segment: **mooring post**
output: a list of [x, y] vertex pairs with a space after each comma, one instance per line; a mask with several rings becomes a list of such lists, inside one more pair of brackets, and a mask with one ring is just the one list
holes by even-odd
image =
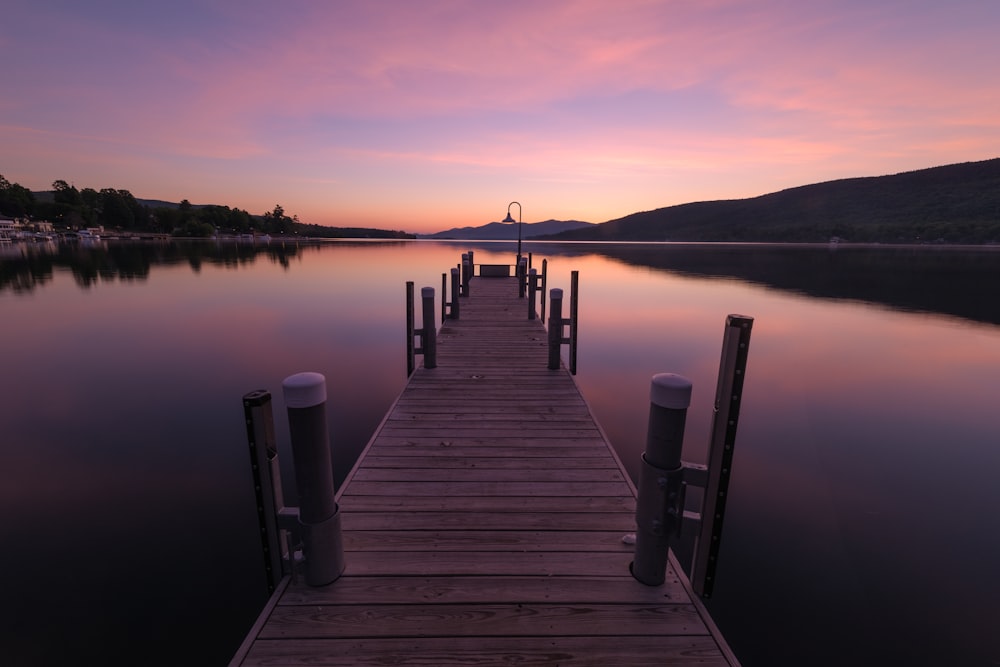
[[287, 555], [278, 521], [278, 512], [284, 507], [277, 448], [274, 431], [271, 395], [267, 390], [257, 390], [244, 395], [243, 403], [260, 531], [268, 593], [272, 593], [283, 573], [283, 559]]
[[462, 286], [462, 296], [467, 297], [470, 295], [470, 280], [472, 267], [469, 253], [463, 253], [462, 256], [461, 272]]
[[447, 296], [448, 292], [447, 287], [448, 287], [447, 282], [448, 281], [447, 274], [442, 273], [441, 292], [442, 290], [441, 310], [441, 322], [443, 322], [447, 319], [448, 307], [448, 303]]
[[579, 271], [575, 270], [571, 272], [570, 316], [569, 317], [569, 335], [568, 339], [569, 351], [569, 369], [572, 375], [576, 375], [577, 371], [578, 308]]
[[451, 271], [451, 299], [450, 303], [451, 307], [450, 312], [450, 318], [456, 320], [460, 319], [460, 307], [459, 303], [460, 283], [459, 272], [457, 268], [453, 268]]
[[541, 285], [540, 306], [541, 322], [545, 324], [547, 278], [547, 259], [543, 258], [542, 262]]
[[690, 404], [692, 384], [686, 377], [670, 373], [653, 375], [650, 392], [650, 409], [646, 445], [640, 473], [636, 514], [637, 529], [634, 559], [630, 567], [633, 577], [644, 584], [654, 586], [664, 583], [670, 538], [678, 532], [683, 515], [682, 480], [684, 471], [681, 461], [681, 455], [687, 408]]
[[[425, 368], [430, 369], [436, 368], [436, 325], [434, 317], [435, 309], [434, 305], [435, 299], [435, 292], [433, 287], [422, 287], [422, 313], [423, 317], [422, 346]], [[454, 305], [457, 320], [457, 298]]]
[[536, 300], [538, 288], [538, 274], [536, 269], [529, 269], [528, 286], [528, 319], [532, 320], [536, 319]]
[[415, 319], [414, 304], [414, 283], [411, 281], [406, 281], [406, 347], [407, 369], [407, 377], [411, 376], [415, 368], [415, 346], [414, 342], [415, 330], [414, 317]]
[[325, 585], [337, 580], [345, 568], [340, 516], [336, 501], [326, 414], [326, 390], [325, 377], [320, 373], [304, 372], [287, 377], [282, 384], [287, 411], [296, 479], [299, 495], [299, 523], [302, 531], [306, 584], [313, 586]]
[[550, 307], [548, 327], [548, 370], [557, 370], [560, 366], [560, 351], [563, 335], [562, 305], [563, 295], [563, 290], [559, 288], [553, 288], [550, 292]]
[[525, 286], [527, 275], [527, 268], [526, 270], [527, 261], [527, 257], [519, 257], [516, 269], [516, 275], [518, 283], [518, 294], [519, 298], [525, 298]]

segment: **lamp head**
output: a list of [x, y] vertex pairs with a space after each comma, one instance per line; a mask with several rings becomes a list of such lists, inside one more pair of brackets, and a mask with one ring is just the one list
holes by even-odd
[[509, 211], [509, 209], [506, 218], [501, 222], [506, 223], [512, 223], [516, 222], [512, 217]]

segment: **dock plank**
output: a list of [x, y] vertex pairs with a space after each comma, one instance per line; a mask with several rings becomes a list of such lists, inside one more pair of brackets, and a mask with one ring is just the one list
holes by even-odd
[[[245, 663], [249, 667], [260, 667], [277, 665], [322, 667], [408, 665], [445, 667], [473, 665], [477, 667], [534, 667], [558, 665], [562, 667], [607, 667], [611, 665], [634, 665], [653, 664], [683, 667], [724, 667], [730, 664], [721, 657], [717, 646], [710, 636], [658, 636], [630, 637], [627, 642], [608, 641], [607, 637], [554, 636], [546, 637], [484, 637], [337, 639], [315, 639], [307, 644], [294, 644], [281, 640], [261, 640], [255, 643]], [[649, 662], [650, 656], [656, 656], [655, 662]]]
[[346, 565], [343, 575], [331, 585], [309, 588], [293, 571], [231, 664], [238, 665], [716, 665], [739, 665], [702, 606], [694, 602], [687, 580], [670, 565], [663, 586], [644, 586], [629, 574], [633, 548], [622, 537], [635, 530], [635, 491], [567, 369], [548, 370], [547, 334], [539, 320], [530, 320], [513, 278], [473, 279], [470, 296], [461, 300], [460, 320], [445, 320], [438, 332], [437, 369], [417, 368], [338, 494]]

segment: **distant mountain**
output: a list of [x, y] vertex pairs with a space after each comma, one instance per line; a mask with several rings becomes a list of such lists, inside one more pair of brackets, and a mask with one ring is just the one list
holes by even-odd
[[749, 199], [713, 201], [684, 204], [634, 214], [583, 229], [573, 230], [545, 237], [553, 240], [761, 242], [827, 242], [832, 241], [893, 243], [1000, 243], [1000, 158], [990, 160], [944, 166], [886, 176], [845, 179], [798, 187]]
[[[518, 240], [518, 224], [492, 222], [482, 226], [457, 228], [431, 234], [418, 234], [417, 238], [440, 239], [483, 240]], [[545, 235], [549, 235], [571, 230], [583, 229], [594, 226], [594, 223], [575, 221], [565, 221], [549, 220], [544, 222], [534, 223], [521, 223], [521, 239], [527, 239]]]

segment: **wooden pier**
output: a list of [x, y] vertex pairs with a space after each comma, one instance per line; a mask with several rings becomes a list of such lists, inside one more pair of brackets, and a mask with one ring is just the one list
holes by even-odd
[[339, 492], [346, 571], [335, 583], [311, 588], [298, 576], [283, 579], [231, 665], [739, 665], [672, 559], [664, 585], [650, 587], [636, 581], [629, 572], [633, 549], [622, 538], [635, 532], [635, 490], [567, 369], [548, 370], [548, 336], [538, 319], [529, 320], [515, 278], [473, 278], [458, 320], [445, 320], [437, 334], [437, 368], [417, 368]]

